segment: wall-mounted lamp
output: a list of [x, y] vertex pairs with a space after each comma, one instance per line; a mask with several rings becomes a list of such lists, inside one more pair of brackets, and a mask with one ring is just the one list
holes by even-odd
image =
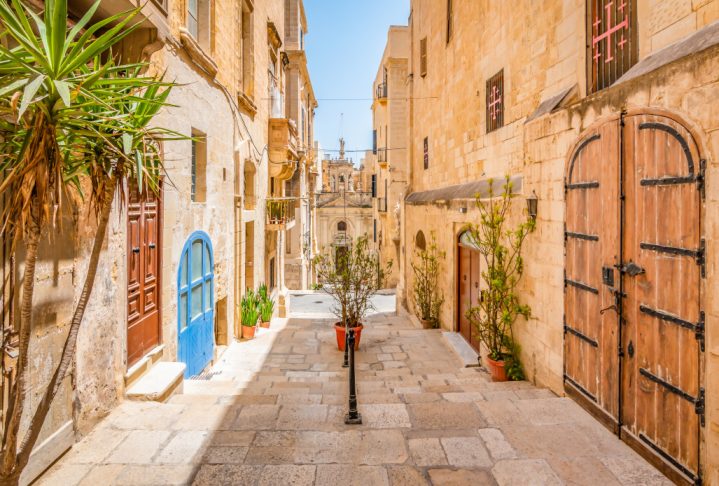
[[538, 198], [535, 191], [533, 190], [531, 195], [526, 198], [528, 215], [532, 220], [536, 220], [537, 216]]
[[461, 206], [463, 207], [459, 207], [459, 212], [462, 214], [466, 214], [468, 209], [467, 208], [466, 206]]

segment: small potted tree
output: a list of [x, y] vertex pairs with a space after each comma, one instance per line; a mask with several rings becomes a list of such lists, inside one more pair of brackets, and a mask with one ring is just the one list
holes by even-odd
[[469, 225], [470, 236], [479, 247], [483, 262], [481, 276], [483, 289], [478, 304], [467, 311], [466, 315], [471, 324], [478, 330], [479, 339], [488, 349], [486, 361], [494, 381], [518, 380], [523, 379], [523, 375], [518, 346], [514, 339], [513, 326], [518, 316], [530, 317], [531, 307], [520, 303], [516, 289], [524, 269], [521, 251], [526, 237], [534, 230], [535, 222], [533, 218], [528, 217], [514, 228], [508, 228], [511, 205], [513, 196], [511, 184], [507, 176], [501, 194], [495, 196], [492, 179], [489, 183], [489, 196], [487, 200], [476, 199], [476, 204], [480, 214], [480, 223], [476, 225]]
[[247, 289], [246, 293], [241, 302], [241, 308], [242, 338], [247, 339], [252, 339], [255, 334], [256, 326], [260, 313], [260, 305], [258, 297], [252, 289]]
[[260, 326], [263, 328], [269, 328], [271, 319], [274, 311], [274, 302], [271, 296], [269, 295], [267, 286], [263, 282], [258, 289], [258, 294], [260, 317]]
[[439, 328], [439, 311], [444, 300], [442, 294], [438, 287], [438, 279], [440, 268], [440, 261], [445, 259], [445, 252], [438, 249], [434, 232], [432, 232], [430, 245], [428, 249], [415, 250], [415, 261], [410, 262], [414, 273], [414, 280], [413, 289], [416, 311], [424, 329]]
[[362, 236], [346, 247], [329, 249], [317, 256], [313, 262], [318, 276], [323, 285], [323, 290], [336, 300], [332, 310], [339, 320], [335, 324], [338, 349], [344, 352], [346, 335], [353, 328], [356, 338], [354, 349], [358, 349], [363, 325], [362, 321], [372, 306], [371, 298], [377, 291], [391, 269], [391, 261], [384, 268], [380, 263], [378, 254], [370, 250], [367, 236]]

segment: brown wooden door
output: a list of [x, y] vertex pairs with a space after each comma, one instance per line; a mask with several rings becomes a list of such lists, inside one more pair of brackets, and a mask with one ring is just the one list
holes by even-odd
[[699, 469], [699, 445], [703, 400], [699, 368], [703, 339], [703, 316], [700, 305], [700, 286], [703, 269], [703, 246], [700, 223], [702, 170], [697, 147], [689, 132], [673, 119], [655, 115], [631, 115], [608, 122], [584, 136], [570, 157], [566, 178], [565, 389], [583, 404], [674, 479], [696, 480]]
[[128, 317], [127, 344], [128, 367], [133, 364], [160, 343], [160, 305], [159, 301], [160, 285], [160, 234], [161, 230], [160, 215], [160, 200], [154, 195], [140, 195], [136, 187], [132, 186], [129, 191], [128, 210]]
[[475, 350], [479, 351], [480, 344], [477, 331], [470, 323], [466, 317], [466, 313], [469, 308], [478, 304], [480, 295], [479, 252], [459, 244], [458, 249], [459, 262], [458, 267], [458, 312], [459, 332], [465, 339]]
[[[598, 415], [612, 426], [618, 424], [618, 316], [615, 307], [615, 291], [619, 284], [618, 279], [614, 277], [614, 268], [619, 262], [619, 199], [618, 195], [619, 143], [619, 119], [610, 122], [590, 133], [580, 142], [570, 159], [566, 182], [566, 202], [567, 208], [565, 240], [566, 244], [564, 341], [565, 359], [565, 382], [570, 389], [584, 398], [599, 411]], [[607, 273], [607, 282], [603, 278], [603, 272]]]
[[623, 250], [624, 261], [635, 265], [623, 273], [623, 287], [627, 296], [624, 307], [622, 416], [625, 429], [646, 447], [662, 456], [693, 480], [699, 468], [700, 417], [695, 411], [703, 400], [699, 379], [699, 365], [701, 342], [696, 339], [703, 329], [703, 318], [700, 309], [700, 287], [703, 257], [700, 222], [701, 196], [695, 179], [700, 167], [698, 151], [690, 133], [679, 124], [666, 117], [642, 115], [626, 117], [624, 183], [626, 197]]

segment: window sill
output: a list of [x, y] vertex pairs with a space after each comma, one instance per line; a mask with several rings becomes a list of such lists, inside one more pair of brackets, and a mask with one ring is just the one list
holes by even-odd
[[183, 46], [193, 61], [210, 76], [214, 78], [218, 71], [218, 66], [209, 55], [207, 55], [194, 37], [190, 34], [188, 30], [184, 28], [180, 28], [180, 39]]
[[257, 107], [254, 102], [252, 98], [243, 92], [239, 91], [237, 96], [239, 108], [244, 111], [250, 116], [255, 116], [257, 112]]

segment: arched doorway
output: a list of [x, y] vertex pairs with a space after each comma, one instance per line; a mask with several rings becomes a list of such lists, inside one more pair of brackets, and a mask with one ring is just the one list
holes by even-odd
[[479, 303], [480, 293], [480, 253], [478, 247], [471, 237], [469, 231], [465, 231], [458, 236], [458, 258], [457, 313], [458, 331], [478, 353], [480, 345], [477, 329], [472, 326], [466, 316], [468, 310]]
[[700, 221], [703, 178], [699, 148], [690, 131], [674, 116], [632, 112], [591, 128], [582, 136], [569, 157], [566, 176], [564, 379], [566, 392], [605, 421], [620, 436], [671, 476], [680, 473], [693, 482], [698, 478], [700, 433], [704, 402], [700, 371], [704, 326], [700, 295], [704, 263]]
[[211, 240], [205, 232], [197, 231], [190, 236], [184, 246], [181, 256], [178, 275], [178, 360], [186, 364], [185, 378], [199, 374], [212, 359], [214, 346], [214, 266]]

